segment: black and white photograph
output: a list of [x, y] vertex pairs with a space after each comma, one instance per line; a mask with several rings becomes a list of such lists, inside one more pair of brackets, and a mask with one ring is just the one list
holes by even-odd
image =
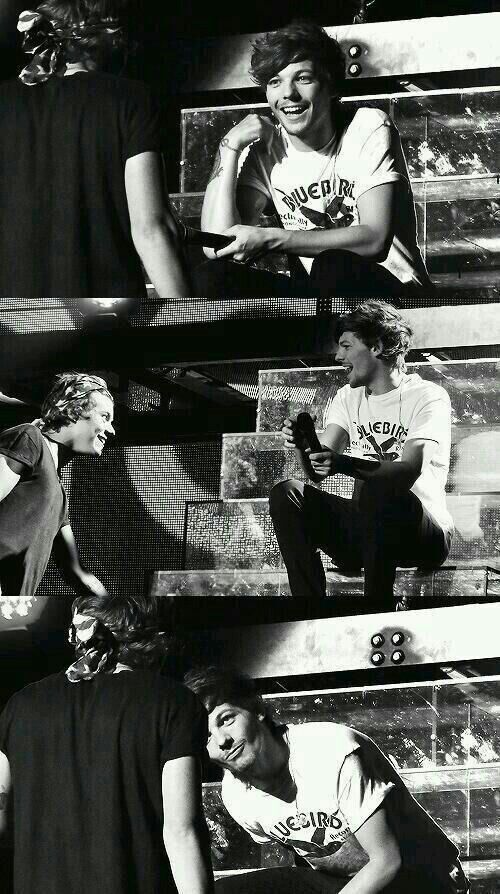
[[500, 894], [500, 15], [495, 0], [380, 0], [157, 4], [146, 0], [0, 0], [0, 890], [6, 894], [479, 894]]

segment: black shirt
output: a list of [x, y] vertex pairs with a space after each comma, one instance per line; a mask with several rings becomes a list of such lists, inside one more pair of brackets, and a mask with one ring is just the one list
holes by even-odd
[[59, 478], [52, 454], [40, 430], [32, 424], [23, 424], [6, 430], [0, 434], [0, 453], [15, 460], [23, 465], [24, 470], [19, 481], [11, 491], [0, 503], [0, 586], [4, 596], [15, 595], [31, 598], [35, 594], [49, 561], [54, 539], [62, 526], [69, 523], [67, 512], [67, 497]]
[[33, 298], [40, 297], [74, 298], [107, 296], [140, 297], [145, 295], [144, 275], [132, 241], [124, 178], [125, 161], [142, 152], [161, 150], [158, 110], [148, 87], [139, 82], [97, 72], [78, 72], [66, 77], [53, 77], [40, 85], [26, 86], [17, 79], [0, 84], [0, 296]]
[[82, 894], [87, 891], [97, 894], [164, 894], [175, 891], [162, 837], [163, 812], [161, 778], [164, 762], [185, 756], [201, 756], [207, 741], [207, 715], [197, 697], [183, 686], [150, 671], [137, 670], [111, 674], [98, 674], [93, 680], [70, 684], [62, 672], [30, 685], [12, 697], [0, 718], [0, 749], [8, 756], [12, 777], [14, 812], [14, 894]]

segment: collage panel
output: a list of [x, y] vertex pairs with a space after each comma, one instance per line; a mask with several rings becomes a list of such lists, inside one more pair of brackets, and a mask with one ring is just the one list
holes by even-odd
[[132, 0], [48, 0], [30, 9], [12, 0], [0, 14], [0, 573], [0, 888], [8, 894], [80, 894], [85, 889], [112, 894], [213, 894], [282, 891], [288, 894], [495, 894], [500, 891], [500, 733], [499, 729], [500, 473], [499, 83], [498, 14], [488, 3], [410, 3], [404, 12], [387, 0], [345, 0], [335, 8], [197, 9], [156, 9]]

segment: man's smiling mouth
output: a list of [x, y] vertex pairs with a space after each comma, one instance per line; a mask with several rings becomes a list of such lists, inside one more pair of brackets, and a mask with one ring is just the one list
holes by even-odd
[[288, 117], [296, 117], [300, 115], [306, 111], [307, 106], [299, 105], [289, 105], [291, 106], [283, 107], [279, 110]]

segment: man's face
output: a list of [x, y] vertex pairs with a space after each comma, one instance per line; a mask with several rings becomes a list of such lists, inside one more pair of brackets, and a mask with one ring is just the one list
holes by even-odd
[[319, 80], [314, 71], [314, 63], [310, 60], [291, 63], [269, 80], [266, 87], [266, 95], [269, 105], [275, 116], [290, 136], [292, 143], [303, 142], [312, 148], [320, 148], [327, 143], [333, 135], [330, 92], [327, 84]]
[[259, 759], [263, 756], [266, 738], [266, 729], [263, 719], [263, 714], [258, 716], [245, 708], [229, 703], [225, 703], [216, 707], [209, 715], [209, 736], [207, 748], [210, 759], [215, 763], [237, 775], [242, 774], [258, 767]]
[[114, 405], [111, 399], [101, 392], [96, 391], [92, 393], [92, 406], [74, 423], [67, 427], [71, 430], [71, 440], [69, 445], [75, 452], [94, 455], [101, 455], [107, 436], [115, 433], [113, 426]]
[[370, 386], [380, 366], [380, 361], [377, 356], [378, 349], [369, 347], [352, 332], [346, 331], [341, 335], [335, 357], [336, 361], [343, 365], [347, 372], [347, 379], [351, 388], [363, 386]]

